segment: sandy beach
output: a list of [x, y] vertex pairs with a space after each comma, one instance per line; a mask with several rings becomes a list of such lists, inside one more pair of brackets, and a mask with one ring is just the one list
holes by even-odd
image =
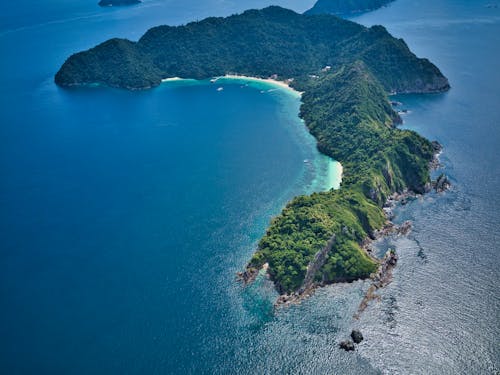
[[[212, 78], [210, 82], [215, 83], [220, 80], [237, 80], [241, 81], [262, 82], [275, 86], [279, 88], [285, 89], [301, 97], [302, 92], [297, 91], [290, 86], [289, 82], [285, 81], [281, 81], [269, 78], [266, 79], [262, 78], [240, 75], [230, 74], [226, 75]], [[163, 82], [189, 81], [193, 81], [193, 79], [184, 78], [176, 77], [170, 77], [160, 80]]]
[[293, 89], [287, 81], [281, 81], [269, 78], [265, 79], [266, 78], [261, 78], [249, 76], [230, 74], [220, 77], [215, 78], [216, 80], [223, 79], [230, 79], [250, 81], [259, 82], [263, 82], [285, 89], [292, 91], [296, 94], [301, 96], [303, 93]]

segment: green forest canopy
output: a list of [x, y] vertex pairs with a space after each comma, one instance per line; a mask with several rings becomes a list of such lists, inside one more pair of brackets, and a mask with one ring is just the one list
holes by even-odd
[[162, 78], [175, 77], [205, 79], [230, 73], [267, 77], [277, 74], [280, 79], [293, 79], [292, 86], [304, 92], [300, 116], [317, 140], [319, 150], [342, 163], [344, 170], [343, 182], [340, 189], [295, 198], [271, 223], [248, 267], [251, 272], [266, 263], [270, 264], [268, 271], [280, 293], [291, 293], [301, 288], [308, 267], [315, 255], [326, 246], [330, 239], [336, 238], [323, 263], [315, 276], [315, 281], [327, 283], [368, 277], [377, 267], [377, 263], [363, 252], [361, 242], [384, 225], [385, 219], [381, 207], [389, 195], [407, 188], [420, 193], [429, 187], [429, 164], [435, 151], [431, 142], [411, 131], [398, 129], [393, 125], [400, 120], [388, 101], [387, 92], [437, 92], [449, 89], [449, 83], [436, 66], [426, 59], [417, 58], [402, 39], [393, 38], [382, 26], [365, 27], [332, 15], [303, 15], [278, 7], [271, 7], [261, 10], [253, 10], [225, 18], [211, 18], [181, 26], [160, 26], [151, 29], [137, 42], [120, 39], [111, 39], [89, 50], [72, 55], [63, 65], [54, 78], [61, 87], [95, 83], [131, 89], [143, 89], [159, 85]]

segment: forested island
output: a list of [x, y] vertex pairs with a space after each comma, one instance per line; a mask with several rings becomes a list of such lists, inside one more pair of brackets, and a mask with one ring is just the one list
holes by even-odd
[[388, 93], [432, 93], [447, 90], [450, 85], [438, 68], [426, 59], [417, 58], [409, 49], [403, 40], [394, 38], [381, 26], [366, 27], [331, 15], [301, 15], [289, 10], [274, 6], [259, 10], [252, 10], [225, 18], [211, 18], [177, 27], [161, 26], [150, 29], [138, 42], [121, 39], [111, 39], [87, 51], [78, 53], [67, 59], [55, 77], [56, 84], [66, 87], [96, 83], [130, 89], [144, 89], [160, 85], [162, 78], [175, 77], [206, 79], [232, 73], [265, 78], [272, 76], [291, 82], [292, 87], [303, 93], [300, 115], [317, 140], [319, 151], [342, 163], [344, 173], [341, 189], [294, 198], [271, 223], [247, 267], [244, 277], [249, 280], [264, 264], [281, 295], [300, 294], [306, 286], [367, 278], [380, 264], [362, 249], [363, 243], [386, 225], [383, 206], [389, 196], [407, 190], [422, 194], [430, 189], [430, 164], [437, 149], [436, 145], [412, 131], [399, 129], [394, 126], [401, 121], [388, 100]]
[[346, 16], [375, 10], [394, 1], [395, 0], [318, 0], [316, 4], [312, 8], [305, 12], [305, 14], [325, 14], [346, 15]]
[[141, 1], [139, 0], [102, 0], [97, 4], [100, 6], [119, 6], [132, 5], [141, 3]]

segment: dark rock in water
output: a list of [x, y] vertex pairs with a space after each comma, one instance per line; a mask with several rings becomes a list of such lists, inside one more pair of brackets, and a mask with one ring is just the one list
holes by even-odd
[[253, 267], [249, 267], [243, 272], [238, 272], [236, 273], [237, 277], [237, 280], [241, 281], [245, 284], [248, 284], [254, 281], [255, 281], [256, 278], [259, 272], [259, 269]]
[[412, 228], [412, 224], [411, 221], [407, 220], [397, 228], [397, 234], [405, 236], [410, 232]]
[[353, 341], [349, 340], [345, 340], [341, 342], [340, 341], [339, 346], [340, 348], [345, 350], [346, 351], [354, 351], [355, 349], [355, 347]]
[[141, 3], [141, 1], [137, 0], [102, 0], [97, 4], [100, 6], [117, 6], [132, 5]]
[[442, 146], [439, 142], [435, 141], [432, 141], [431, 143], [433, 148], [436, 153], [437, 153], [442, 151]]
[[431, 143], [433, 148], [434, 154], [433, 158], [429, 164], [431, 169], [438, 169], [440, 166], [439, 156], [442, 151], [442, 146], [439, 142], [435, 141], [432, 141]]
[[451, 185], [451, 184], [448, 178], [445, 174], [440, 174], [436, 181], [435, 180], [434, 187], [437, 193], [442, 192], [448, 190]]
[[352, 330], [351, 335], [351, 337], [354, 342], [354, 343], [359, 344], [364, 339], [362, 333], [358, 330]]
[[389, 256], [387, 260], [387, 264], [391, 266], [395, 266], [397, 264], [398, 258], [398, 257], [394, 249], [391, 249], [389, 253]]

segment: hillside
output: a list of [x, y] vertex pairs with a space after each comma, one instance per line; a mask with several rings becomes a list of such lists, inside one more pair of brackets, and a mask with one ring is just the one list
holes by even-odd
[[356, 62], [305, 84], [299, 89], [305, 89], [301, 114], [312, 134], [316, 137], [320, 151], [340, 161], [345, 169], [341, 189], [295, 198], [271, 224], [249, 265], [250, 273], [268, 262], [269, 271], [281, 293], [289, 293], [300, 290], [309, 265], [317, 253], [332, 241], [326, 260], [315, 276], [316, 282], [325, 283], [353, 280], [368, 277], [378, 265], [361, 250], [362, 242], [384, 226], [386, 220], [381, 207], [389, 195], [407, 189], [424, 194], [429, 188], [429, 162], [433, 159], [434, 149], [431, 143], [414, 132], [395, 128], [392, 124], [400, 120], [389, 104], [383, 88], [362, 62]]
[[[131, 89], [144, 89], [158, 85], [162, 78], [173, 77], [204, 79], [231, 73], [265, 77], [275, 74], [282, 79], [293, 79], [292, 85], [304, 93], [300, 115], [317, 140], [319, 150], [341, 162], [345, 170], [341, 189], [295, 198], [271, 223], [246, 269], [250, 275], [267, 263], [269, 273], [280, 293], [293, 293], [303, 288], [308, 270], [314, 270], [313, 283], [325, 283], [366, 278], [378, 267], [378, 263], [363, 252], [361, 244], [385, 224], [382, 206], [390, 194], [408, 189], [422, 194], [430, 187], [429, 167], [434, 151], [433, 144], [412, 131], [398, 129], [393, 125], [401, 120], [388, 101], [387, 92], [437, 92], [449, 89], [448, 81], [432, 63], [413, 54], [403, 40], [395, 39], [381, 25], [367, 28], [331, 15], [300, 15], [280, 7], [270, 7], [259, 11], [252, 10], [226, 18], [212, 18], [178, 27], [162, 26], [151, 29], [137, 42], [120, 39], [109, 40], [90, 50], [73, 55], [63, 65], [55, 78], [58, 85], [69, 86], [95, 83]], [[319, 253], [322, 263], [310, 266]]]
[[135, 89], [147, 88], [158, 85], [162, 78], [178, 76], [201, 79], [221, 75], [230, 72], [267, 77], [275, 73], [284, 78], [299, 78], [316, 73], [326, 66], [338, 67], [358, 60], [363, 61], [384, 86], [387, 91], [410, 92], [430, 92], [445, 89], [448, 83], [437, 68], [427, 60], [417, 58], [402, 40], [393, 38], [381, 25], [369, 28], [330, 15], [304, 16], [279, 7], [270, 7], [259, 11], [252, 10], [226, 18], [210, 18], [178, 27], [162, 26], [152, 28], [137, 42], [120, 39], [111, 39], [87, 51], [75, 54], [64, 63], [55, 78], [57, 84], [65, 86], [93, 83], [99, 83], [111, 86]]

